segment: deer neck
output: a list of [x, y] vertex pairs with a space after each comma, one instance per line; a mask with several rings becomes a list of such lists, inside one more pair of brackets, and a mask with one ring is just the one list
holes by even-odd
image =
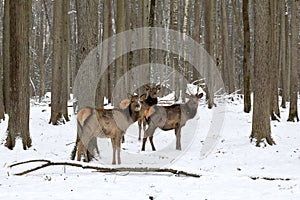
[[157, 98], [154, 98], [150, 97], [150, 94], [145, 101], [149, 106], [151, 106], [157, 104]]
[[195, 116], [197, 112], [197, 104], [194, 104], [190, 99], [185, 105], [185, 111], [189, 119], [193, 118]]
[[132, 106], [130, 104], [127, 108], [122, 110], [122, 112], [126, 117], [127, 121], [129, 125], [137, 121], [139, 116], [139, 111], [133, 111], [129, 108]]

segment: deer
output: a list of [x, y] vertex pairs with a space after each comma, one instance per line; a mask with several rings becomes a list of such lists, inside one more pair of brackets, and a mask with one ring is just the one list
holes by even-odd
[[145, 85], [147, 93], [145, 94], [143, 94], [145, 100], [143, 101], [143, 105], [141, 111], [141, 115], [139, 119], [138, 120], [138, 128], [139, 132], [138, 139], [140, 142], [141, 138], [141, 134], [142, 124], [143, 126], [143, 130], [145, 133], [146, 127], [146, 122], [144, 114], [145, 110], [149, 109], [152, 106], [157, 104], [158, 102], [158, 94], [161, 88], [160, 84], [153, 87], [149, 87], [151, 86], [147, 84], [148, 85]]
[[148, 124], [148, 127], [144, 134], [144, 137], [142, 143], [142, 147], [141, 151], [145, 151], [145, 146], [148, 136], [153, 151], [156, 151], [153, 141], [153, 135], [156, 129], [159, 128], [165, 131], [171, 130], [175, 129], [176, 141], [176, 150], [181, 150], [181, 128], [185, 126], [186, 122], [191, 119], [196, 115], [198, 106], [198, 102], [202, 97], [204, 93], [198, 94], [189, 96], [189, 101], [183, 104], [174, 104], [170, 106], [161, 106], [155, 105], [144, 111], [144, 115], [146, 120]]
[[87, 147], [92, 138], [96, 137], [103, 138], [110, 138], [112, 143], [113, 152], [112, 159], [112, 164], [115, 165], [116, 163], [116, 153], [117, 157], [118, 164], [121, 164], [120, 152], [121, 148], [121, 140], [127, 129], [131, 124], [135, 122], [139, 119], [142, 99], [137, 95], [133, 95], [128, 99], [122, 100], [120, 104], [119, 108], [108, 109], [100, 108], [95, 108], [87, 107], [82, 109], [78, 112], [77, 119], [77, 136], [76, 143], [73, 150], [71, 155], [71, 159], [75, 159], [76, 151], [77, 153], [77, 160], [80, 161], [82, 153], [84, 156], [84, 161], [89, 163], [90, 159], [88, 153], [89, 149]]

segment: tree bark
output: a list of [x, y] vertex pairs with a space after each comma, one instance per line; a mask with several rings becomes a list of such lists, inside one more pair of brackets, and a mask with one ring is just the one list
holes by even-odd
[[287, 94], [286, 89], [287, 91], [287, 83], [288, 85], [287, 78], [287, 69], [286, 64], [287, 66], [286, 57], [286, 48], [288, 47], [286, 44], [287, 39], [286, 36], [286, 28], [287, 28], [285, 16], [286, 11], [286, 7], [285, 0], [281, 0], [279, 1], [280, 17], [280, 49], [279, 47], [280, 55], [279, 53], [280, 59], [281, 79], [281, 94], [282, 98], [281, 105], [282, 108], [286, 108]]
[[[73, 73], [73, 79], [74, 81], [78, 71], [78, 70], [86, 57], [93, 49], [97, 47], [98, 43], [98, 31], [99, 25], [98, 20], [98, 7], [99, 1], [97, 0], [76, 0], [77, 20], [77, 32], [78, 36], [77, 61], [76, 68]], [[82, 109], [81, 105], [85, 103], [84, 102], [80, 102], [80, 99], [78, 99], [78, 109]]]
[[4, 3], [4, 8], [3, 27], [3, 91], [4, 103], [5, 113], [9, 113], [10, 105], [10, 81], [9, 77], [10, 71], [10, 51], [9, 53], [10, 48], [9, 44], [10, 40], [10, 17], [9, 19], [10, 14], [9, 12], [10, 0], [5, 0]]
[[[203, 5], [204, 9], [204, 21], [205, 29], [204, 27], [205, 41], [205, 48], [209, 55], [215, 60], [214, 51], [214, 46], [215, 34], [214, 27], [215, 29], [214, 16], [214, 6], [215, 2], [213, 0], [211, 1], [204, 1]], [[214, 103], [214, 94], [210, 92], [214, 92], [213, 91], [209, 91], [208, 88], [208, 87], [206, 87], [206, 98], [208, 102], [208, 108], [210, 109], [213, 107]], [[211, 67], [207, 66], [208, 68], [206, 76], [206, 84], [209, 85], [209, 83], [212, 79], [214, 77], [211, 77]]]
[[[116, 34], [122, 33], [124, 30], [124, 1], [120, 0], [118, 0], [117, 3], [116, 23]], [[117, 58], [116, 57], [115, 66], [115, 77], [114, 81], [116, 85], [117, 84], [119, 80], [120, 82], [122, 76], [124, 73], [124, 69], [123, 60], [122, 56], [121, 56]], [[119, 86], [117, 89], [116, 87], [114, 95], [112, 98], [113, 98], [113, 105], [119, 105], [120, 102], [122, 98], [123, 98], [127, 95], [123, 92], [127, 90], [124, 88], [121, 89], [120, 85]], [[122, 55], [123, 46], [122, 41], [119, 41], [119, 39], [116, 43], [116, 53], [117, 55]], [[119, 84], [124, 85], [124, 83], [119, 83]], [[116, 89], [118, 90], [117, 92]]]
[[244, 95], [244, 112], [249, 113], [251, 110], [251, 88], [250, 81], [251, 77], [250, 68], [250, 32], [249, 13], [249, 4], [248, 0], [243, 0], [243, 16], [244, 28], [243, 26], [244, 32], [244, 52], [243, 67]]
[[229, 46], [229, 38], [228, 23], [226, 9], [226, 4], [225, 0], [222, 0], [221, 3], [222, 22], [222, 27], [223, 25], [222, 31], [223, 35], [222, 40], [223, 38], [223, 58], [225, 74], [226, 74], [227, 78], [228, 93], [230, 94], [234, 92], [234, 74], [233, 65], [230, 53]]
[[44, 56], [44, 47], [45, 49], [44, 40], [44, 31], [45, 33], [44, 24], [44, 17], [45, 19], [44, 13], [42, 1], [39, 1], [40, 5], [39, 16], [40, 20], [39, 35], [39, 100], [41, 103], [42, 98], [45, 94], [45, 73]]
[[2, 52], [2, 48], [0, 48], [0, 122], [5, 119], [5, 114], [4, 116], [5, 112], [3, 98], [3, 78], [2, 80], [3, 74], [3, 61]]
[[271, 18], [269, 10], [270, 10], [270, 1], [266, 0], [263, 1], [259, 0], [254, 0], [254, 40], [255, 44], [254, 49], [254, 73], [255, 77], [254, 86], [254, 102], [252, 122], [252, 131], [250, 136], [251, 140], [256, 138], [256, 146], [260, 146], [261, 142], [265, 139], [268, 144], [271, 145], [275, 144], [271, 137], [270, 114], [270, 78], [269, 74], [270, 68], [269, 60], [270, 54], [271, 35], [270, 30]]
[[10, 90], [9, 101], [10, 99], [9, 119], [5, 146], [12, 150], [15, 146], [17, 136], [22, 139], [23, 149], [25, 150], [30, 147], [32, 142], [30, 137], [29, 126], [29, 78], [29, 33], [30, 29], [31, 7], [31, 0], [21, 0], [19, 1], [10, 1], [9, 6], [9, 20], [10, 36], [9, 47], [10, 69], [9, 74], [10, 86]]
[[64, 119], [69, 122], [67, 106], [68, 96], [68, 53], [69, 35], [69, 28], [68, 17], [69, 5], [68, 0], [64, 0], [62, 1], [54, 1], [54, 12], [53, 35], [53, 65], [52, 69], [51, 98], [51, 115], [49, 123], [52, 123], [53, 125], [57, 125], [64, 121]]
[[271, 54], [270, 61], [269, 61], [271, 65], [270, 71], [271, 75], [271, 83], [270, 88], [271, 92], [270, 97], [271, 101], [270, 102], [270, 111], [271, 119], [274, 120], [278, 120], [278, 118], [280, 118], [279, 106], [278, 99], [278, 84], [279, 80], [278, 76], [279, 76], [278, 55], [277, 53], [278, 49], [278, 40], [277, 15], [277, 1], [270, 1], [271, 19], [271, 48], [270, 50]]
[[291, 62], [290, 83], [290, 106], [288, 120], [292, 122], [299, 121], [297, 105], [298, 95], [298, 73], [299, 43], [299, 9], [299, 0], [293, 0], [291, 4]]

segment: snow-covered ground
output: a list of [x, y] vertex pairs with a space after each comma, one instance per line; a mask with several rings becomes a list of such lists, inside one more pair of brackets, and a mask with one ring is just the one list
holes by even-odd
[[[50, 117], [50, 107], [38, 105], [31, 105], [30, 124], [31, 136], [33, 141], [32, 148], [26, 151], [22, 150], [21, 141], [18, 141], [16, 148], [12, 151], [3, 146], [7, 125], [7, 120], [0, 123], [0, 137], [2, 141], [0, 148], [0, 200], [21, 199], [135, 199], [141, 200], [148, 199], [162, 200], [173, 199], [263, 199], [300, 199], [300, 123], [287, 122], [288, 109], [281, 109], [282, 122], [271, 122], [272, 135], [277, 145], [258, 148], [248, 140], [251, 130], [252, 114], [247, 114], [243, 112], [242, 100], [227, 101], [224, 119], [215, 148], [207, 157], [200, 156], [200, 151], [205, 143], [208, 130], [218, 113], [208, 109], [204, 102], [200, 103], [197, 116], [188, 122], [182, 130], [182, 151], [175, 151], [175, 139], [174, 132], [157, 131], [153, 138], [158, 151], [152, 152], [148, 142], [146, 152], [140, 152], [141, 142], [137, 141], [138, 131], [137, 124], [133, 124], [128, 130], [121, 152], [122, 163], [119, 167], [162, 167], [182, 170], [202, 175], [198, 178], [168, 173], [142, 173], [130, 172], [104, 173], [68, 166], [52, 166], [21, 176], [14, 176], [13, 174], [39, 165], [39, 163], [15, 167], [10, 170], [7, 166], [13, 163], [33, 159], [49, 159], [55, 161], [68, 161], [76, 139], [76, 117], [70, 109], [71, 121], [59, 126], [54, 126], [47, 124]], [[98, 139], [100, 150], [100, 157], [92, 161], [92, 165], [109, 166], [112, 158], [110, 139]]]

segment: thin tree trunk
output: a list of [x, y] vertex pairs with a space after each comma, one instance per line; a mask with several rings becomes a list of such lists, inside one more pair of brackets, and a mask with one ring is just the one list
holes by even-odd
[[10, 81], [9, 77], [10, 71], [10, 49], [9, 45], [10, 39], [10, 23], [9, 18], [10, 14], [9, 12], [10, 0], [5, 0], [4, 3], [4, 8], [3, 27], [3, 93], [4, 101], [5, 113], [9, 113], [10, 107]]
[[[4, 105], [3, 88], [3, 55], [3, 46], [0, 46], [0, 122], [5, 119], [5, 110]], [[0, 4], [0, 23], [1, 21], [0, 26], [0, 32], [4, 33], [3, 32], [3, 21], [2, 21], [4, 12], [4, 1], [1, 1]], [[3, 44], [3, 40], [0, 40], [0, 43]]]
[[[205, 26], [204, 30], [205, 34], [205, 48], [209, 55], [214, 59], [214, 40], [215, 36], [214, 25], [214, 1], [204, 1], [204, 22]], [[208, 108], [210, 109], [213, 107], [214, 103], [214, 95], [212, 92], [214, 91], [210, 91], [209, 92], [208, 87], [206, 87], [206, 98], [208, 102]], [[208, 68], [206, 76], [206, 84], [209, 85], [209, 82], [212, 81], [211, 72], [211, 68], [208, 66], [207, 65]]]
[[291, 1], [291, 53], [291, 62], [290, 83], [290, 106], [288, 120], [293, 122], [295, 121], [299, 121], [297, 105], [298, 95], [298, 71], [299, 45], [299, 9], [299, 1]]
[[271, 83], [270, 88], [271, 92], [270, 97], [271, 101], [270, 102], [270, 111], [271, 119], [273, 120], [277, 120], [280, 116], [278, 98], [278, 83], [279, 77], [278, 79], [279, 72], [279, 68], [277, 60], [277, 49], [278, 51], [277, 44], [277, 39], [278, 33], [277, 35], [278, 30], [277, 25], [277, 1], [270, 1], [271, 3], [271, 31], [271, 40], [272, 38], [271, 45], [271, 50], [270, 48], [271, 54], [270, 60], [271, 66], [270, 70], [271, 76]]
[[62, 114], [64, 118], [67, 121], [71, 121], [69, 120], [68, 111], [68, 105], [67, 105], [69, 98], [69, 70], [69, 44], [70, 36], [69, 27], [70, 29], [69, 20], [70, 22], [69, 15], [69, 11], [70, 1], [68, 0], [64, 0], [63, 5], [63, 23], [62, 48], [62, 80], [61, 78], [62, 86], [61, 96], [62, 110]]
[[43, 95], [44, 97], [45, 91], [45, 74], [44, 57], [44, 50], [45, 46], [44, 45], [44, 31], [45, 33], [44, 24], [44, 18], [43, 5], [41, 1], [40, 2], [40, 9], [39, 13], [40, 17], [40, 27], [39, 34], [40, 32], [39, 39], [39, 101], [41, 102]]
[[[200, 11], [200, 1], [195, 1], [194, 10], [194, 27], [192, 36], [195, 41], [199, 44], [201, 43], [200, 38], [200, 28], [201, 24]], [[200, 76], [199, 72], [195, 69], [193, 71], [193, 77], [194, 81], [197, 80], [199, 80]], [[192, 59], [196, 59], [196, 63], [200, 62], [196, 56], [196, 52], [194, 52], [194, 58]]]
[[244, 95], [244, 112], [249, 113], [251, 110], [251, 90], [250, 79], [251, 75], [250, 70], [250, 33], [249, 14], [249, 4], [248, 0], [243, 0], [243, 19], [244, 25], [243, 30], [244, 28], [244, 52], [243, 67]]
[[280, 16], [280, 56], [281, 64], [280, 62], [281, 68], [281, 75], [282, 91], [281, 89], [282, 99], [281, 106], [282, 108], [286, 108], [287, 95], [287, 91], [286, 93], [288, 83], [287, 80], [287, 69], [286, 64], [287, 66], [286, 57], [286, 47], [287, 49], [286, 40], [287, 42], [286, 33], [286, 27], [287, 29], [285, 13], [286, 13], [286, 7], [285, 0], [280, 0], [279, 3], [281, 9]]
[[226, 74], [228, 82], [227, 83], [228, 89], [228, 93], [230, 94], [234, 92], [234, 75], [232, 59], [230, 58], [232, 58], [229, 51], [229, 38], [228, 23], [226, 9], [226, 5], [225, 0], [222, 0], [221, 3], [222, 19], [222, 23], [223, 29], [222, 27], [223, 37], [222, 35], [223, 41], [223, 58], [225, 74]]
[[0, 122], [5, 119], [5, 114], [4, 116], [5, 112], [3, 98], [3, 78], [2, 80], [3, 74], [3, 61], [2, 52], [2, 48], [0, 48]]
[[[124, 4], [125, 2], [121, 0], [118, 0], [117, 3], [116, 23], [116, 34], [122, 33], [124, 30]], [[115, 80], [114, 78], [115, 85], [120, 81], [122, 76], [124, 73], [124, 68], [122, 56], [121, 56], [117, 58], [116, 57], [115, 66]], [[113, 97], [113, 105], [118, 105], [123, 97], [126, 96], [123, 92], [127, 90], [125, 88], [121, 88], [120, 85], [124, 85], [124, 83], [119, 83], [119, 86], [115, 89], [115, 92]], [[122, 41], [119, 41], [119, 39], [116, 43], [116, 54], [119, 55], [124, 55], [122, 54], [123, 46]], [[117, 92], [116, 90], [117, 88]]]

